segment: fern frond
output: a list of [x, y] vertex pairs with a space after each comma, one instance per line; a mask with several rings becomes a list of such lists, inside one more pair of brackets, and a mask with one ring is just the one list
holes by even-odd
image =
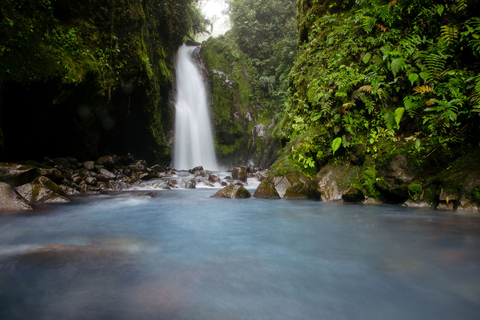
[[375, 25], [377, 18], [373, 17], [365, 16], [363, 18], [362, 27], [364, 31], [368, 34], [370, 33]]
[[424, 72], [427, 73], [429, 78], [436, 78], [443, 74], [445, 70], [446, 61], [449, 56], [447, 55], [432, 53], [422, 52], [419, 56], [421, 63], [425, 68]]
[[460, 11], [465, 10], [467, 7], [467, 1], [465, 0], [458, 0], [454, 1], [456, 2], [456, 8], [455, 8], [457, 12]]
[[404, 70], [406, 67], [405, 61], [407, 61], [403, 58], [401, 57], [393, 60], [392, 59], [391, 65], [391, 69], [394, 76], [398, 75], [397, 74], [400, 70]]
[[419, 35], [406, 35], [399, 43], [400, 45], [408, 55], [412, 55], [419, 51], [417, 47], [422, 44], [422, 40]]
[[421, 85], [423, 86], [418, 86], [414, 88], [413, 87], [414, 94], [421, 94], [423, 95], [429, 92], [434, 92], [433, 88], [432, 88], [428, 85]]
[[480, 39], [473, 39], [469, 41], [469, 45], [472, 47], [473, 51], [474, 54], [478, 57], [480, 57]]
[[330, 114], [331, 112], [331, 107], [333, 103], [333, 101], [326, 101], [321, 104], [321, 108], [320, 112], [324, 115]]
[[422, 97], [414, 96], [407, 95], [403, 100], [405, 109], [412, 118], [416, 116], [418, 113], [423, 107], [421, 101], [422, 101]]
[[371, 93], [373, 90], [373, 86], [369, 85], [366, 85], [361, 87], [357, 90], [361, 92], [366, 92]]
[[445, 25], [441, 27], [441, 36], [445, 43], [445, 44], [449, 45], [453, 43], [457, 40], [459, 32], [458, 28], [454, 26]]
[[[474, 105], [472, 108], [472, 112], [475, 112], [480, 113], [480, 87], [480, 80], [478, 83], [477, 81], [475, 88], [470, 95], [470, 100]], [[478, 77], [479, 79], [480, 77], [480, 76]]]

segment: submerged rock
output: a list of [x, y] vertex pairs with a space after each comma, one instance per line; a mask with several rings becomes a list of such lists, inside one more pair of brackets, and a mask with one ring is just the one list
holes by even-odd
[[245, 188], [241, 186], [235, 185], [230, 185], [220, 190], [211, 197], [218, 198], [226, 198], [235, 199], [250, 198], [251, 196], [250, 192]]
[[13, 189], [9, 184], [0, 181], [0, 212], [33, 210], [33, 209], [26, 200]]

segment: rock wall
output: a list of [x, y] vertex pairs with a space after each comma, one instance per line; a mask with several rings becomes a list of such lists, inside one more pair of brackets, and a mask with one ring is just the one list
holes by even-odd
[[122, 154], [131, 153], [150, 162], [169, 163], [171, 156], [166, 140], [172, 126], [172, 111], [169, 105], [169, 96], [173, 82], [173, 64], [176, 51], [186, 34], [191, 31], [191, 0], [172, 1], [134, 0], [73, 1], [67, 0], [45, 1], [21, 1], [5, 0], [0, 5], [1, 19], [4, 26], [0, 32], [0, 141], [0, 159], [9, 161], [23, 159], [41, 159], [45, 156], [53, 157], [70, 156], [80, 159], [96, 158], [101, 154], [113, 153]]
[[246, 165], [267, 168], [274, 162], [281, 147], [279, 140], [274, 137], [272, 133], [275, 122], [275, 114], [265, 109], [258, 93], [253, 86], [254, 71], [249, 61], [229, 35], [210, 39], [202, 44], [201, 57], [207, 69], [207, 74], [212, 112], [216, 151], [219, 163], [226, 167], [232, 167], [236, 165]]

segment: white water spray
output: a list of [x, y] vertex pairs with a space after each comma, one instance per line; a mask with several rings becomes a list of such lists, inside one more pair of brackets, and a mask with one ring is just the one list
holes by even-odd
[[179, 49], [177, 54], [176, 69], [177, 100], [176, 104], [175, 131], [174, 166], [177, 169], [190, 169], [200, 165], [209, 170], [217, 170], [217, 163], [215, 155], [209, 110], [207, 102], [207, 95], [204, 83], [200, 72], [192, 57], [193, 51], [199, 47], [186, 46], [184, 43]]

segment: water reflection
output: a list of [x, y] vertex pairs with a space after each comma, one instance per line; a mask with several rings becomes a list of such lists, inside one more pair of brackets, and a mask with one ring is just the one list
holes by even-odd
[[207, 190], [181, 191], [157, 192], [153, 197], [126, 197], [122, 194], [90, 198], [79, 198], [71, 205], [51, 208], [39, 214], [0, 216], [0, 319], [299, 319], [477, 319], [480, 312], [480, 219], [476, 217], [461, 217], [429, 210], [417, 210], [388, 206], [348, 206], [323, 202], [250, 199], [237, 201], [209, 198], [215, 191]]

